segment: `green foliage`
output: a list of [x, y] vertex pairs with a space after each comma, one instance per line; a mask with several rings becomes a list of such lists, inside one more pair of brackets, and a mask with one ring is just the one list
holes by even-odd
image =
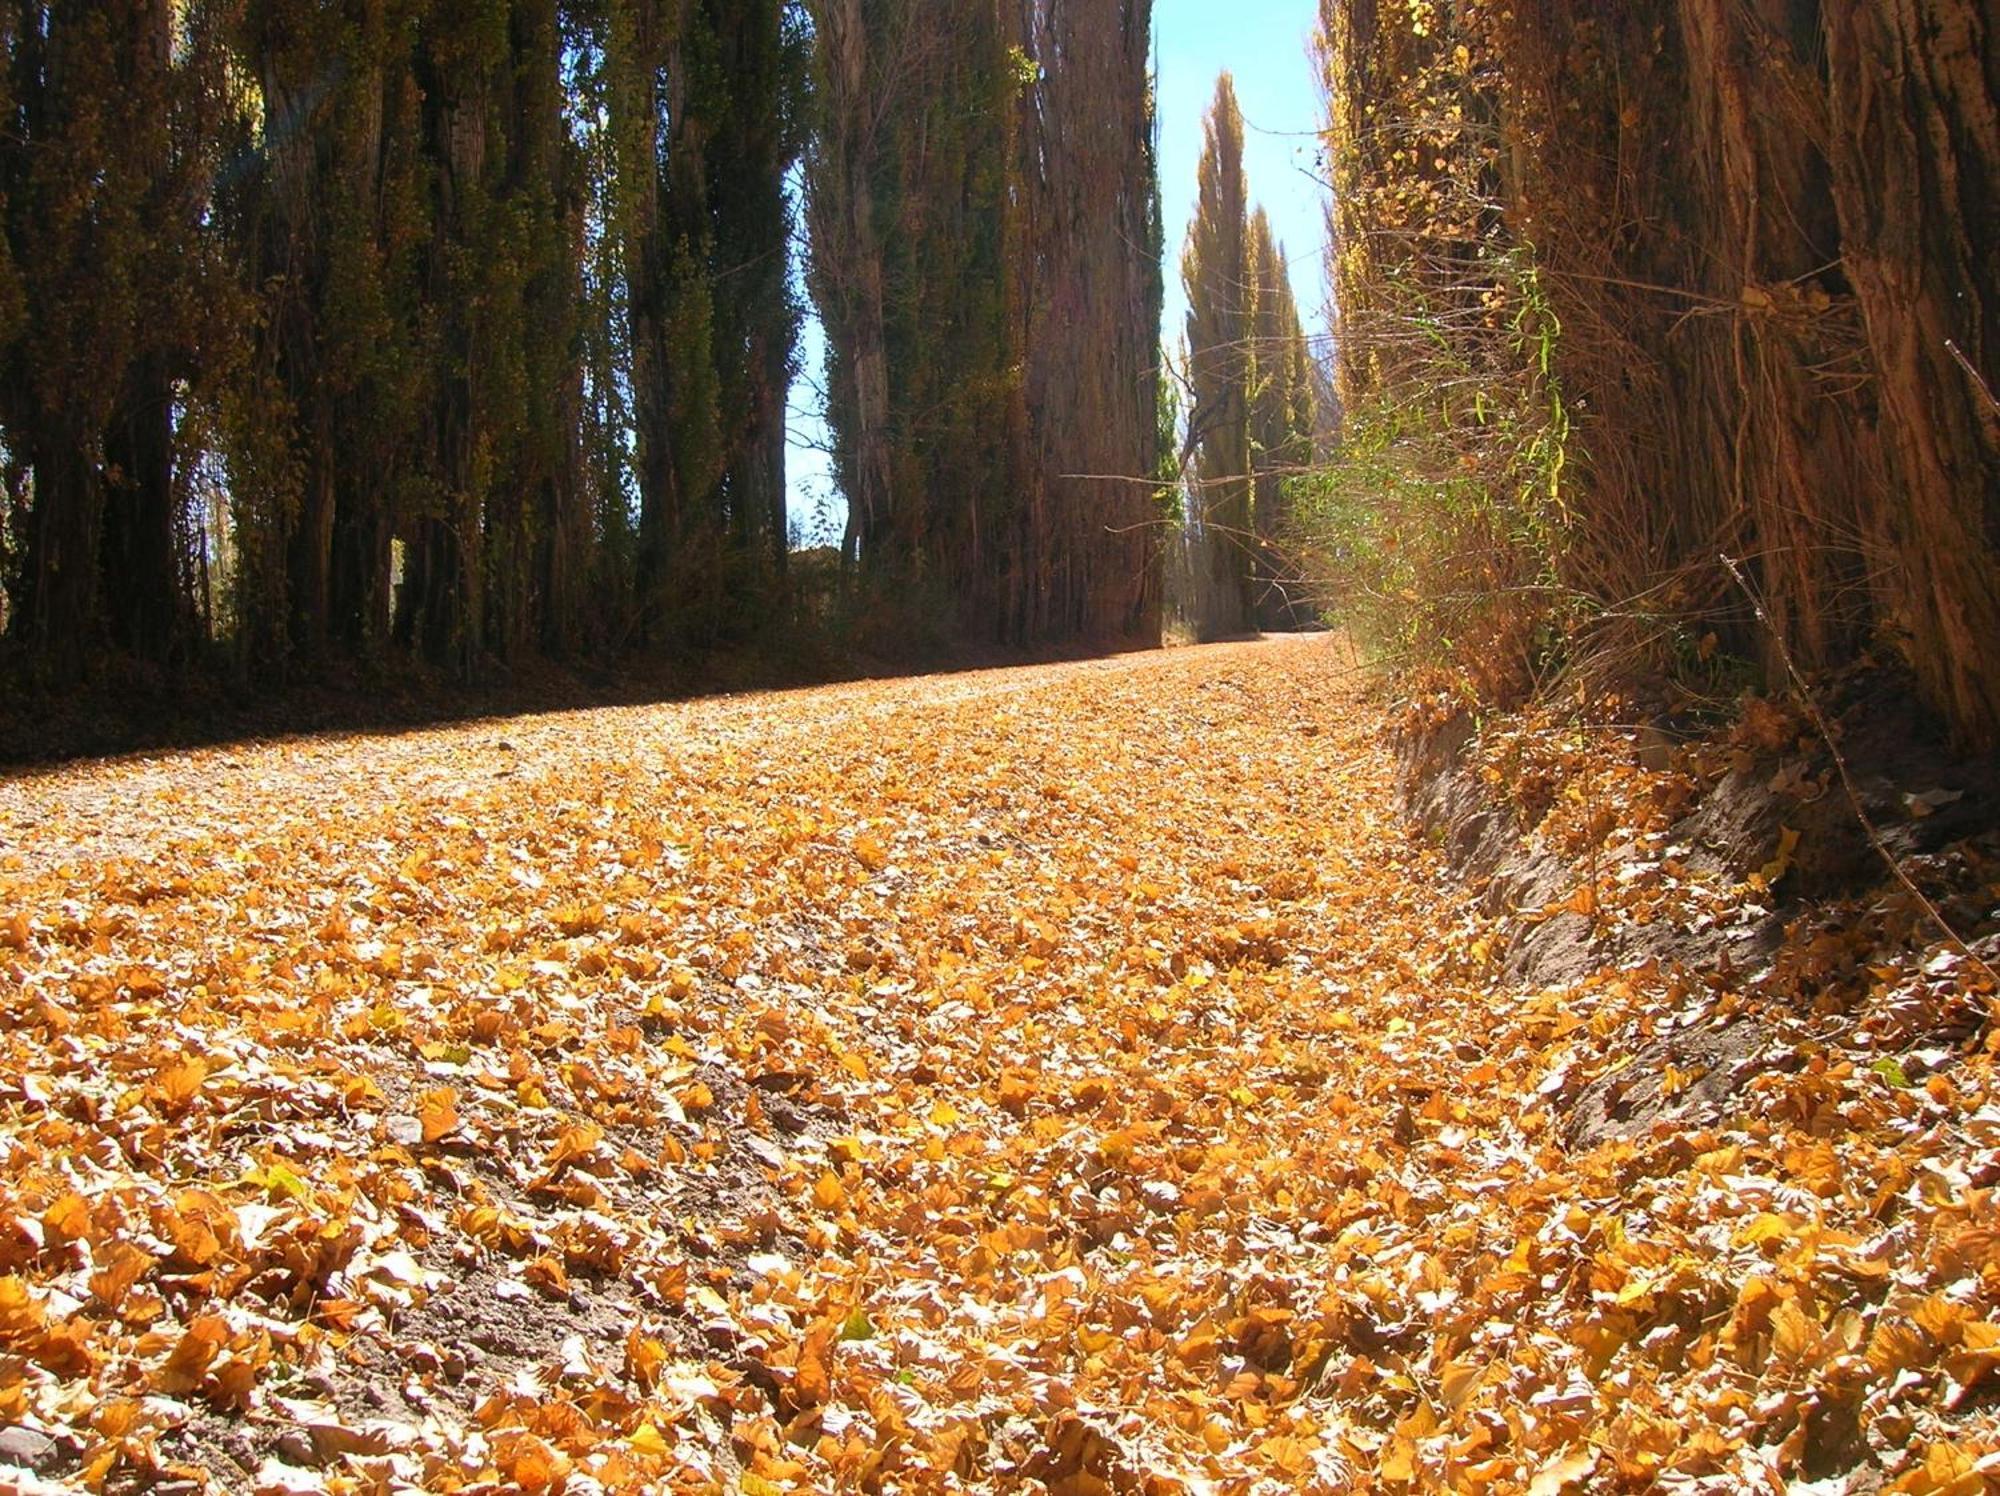
[[1342, 617], [1374, 651], [1412, 668], [1441, 671], [1478, 701], [1517, 701], [1561, 662], [1584, 600], [1569, 580], [1577, 531], [1569, 497], [1577, 446], [1563, 382], [1566, 340], [1533, 244], [1507, 229], [1495, 197], [1504, 172], [1485, 48], [1489, 12], [1414, 6], [1408, 16], [1364, 18], [1326, 2], [1319, 45], [1328, 85], [1336, 296], [1341, 312], [1337, 377], [1345, 417], [1341, 445], [1329, 469], [1293, 485], [1301, 531]]
[[1553, 372], [1561, 330], [1544, 297], [1531, 248], [1493, 249], [1466, 268], [1467, 278], [1480, 286], [1481, 322], [1496, 333], [1477, 340], [1436, 335], [1440, 320], [1428, 290], [1406, 279], [1386, 293], [1403, 297], [1405, 322], [1422, 334], [1400, 349], [1401, 373], [1346, 409], [1341, 443], [1333, 461], [1289, 486], [1299, 533], [1311, 550], [1311, 566], [1337, 598], [1338, 616], [1375, 655], [1411, 667], [1442, 669], [1465, 681], [1480, 700], [1510, 700], [1557, 665], [1569, 621], [1583, 600], [1563, 584], [1561, 564], [1573, 524], [1564, 493], [1573, 442], [1566, 401]]

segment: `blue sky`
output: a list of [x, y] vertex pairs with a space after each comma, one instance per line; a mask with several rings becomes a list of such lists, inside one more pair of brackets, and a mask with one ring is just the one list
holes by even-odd
[[[1167, 227], [1164, 345], [1170, 352], [1178, 346], [1187, 307], [1179, 276], [1180, 249], [1194, 202], [1204, 117], [1220, 70], [1232, 71], [1245, 124], [1246, 170], [1252, 199], [1264, 205], [1289, 258], [1292, 280], [1309, 333], [1323, 328], [1326, 297], [1323, 266], [1324, 198], [1315, 174], [1320, 101], [1308, 41], [1315, 19], [1314, 0], [1155, 0], [1162, 195]], [[791, 516], [811, 541], [837, 541], [845, 514], [823, 453], [824, 428], [817, 412], [823, 341], [816, 323], [809, 321], [801, 351], [805, 373], [792, 392], [789, 470]], [[815, 515], [827, 529], [815, 531]]]

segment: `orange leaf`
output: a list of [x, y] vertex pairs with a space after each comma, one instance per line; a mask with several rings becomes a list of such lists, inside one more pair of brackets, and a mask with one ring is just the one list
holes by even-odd
[[822, 1321], [810, 1331], [799, 1352], [797, 1372], [793, 1386], [796, 1399], [801, 1407], [818, 1407], [830, 1401], [832, 1396], [831, 1356], [837, 1328], [830, 1322]]
[[454, 1088], [444, 1087], [427, 1091], [417, 1098], [417, 1114], [422, 1130], [423, 1142], [435, 1143], [455, 1130], [460, 1123], [457, 1108], [458, 1095]]
[[186, 1109], [198, 1094], [209, 1073], [207, 1062], [201, 1056], [188, 1056], [163, 1069], [156, 1078], [155, 1090], [169, 1114], [176, 1114]]
[[218, 1314], [204, 1314], [190, 1323], [168, 1359], [155, 1373], [152, 1380], [155, 1389], [169, 1395], [184, 1395], [200, 1387], [209, 1367], [230, 1337], [228, 1323]]

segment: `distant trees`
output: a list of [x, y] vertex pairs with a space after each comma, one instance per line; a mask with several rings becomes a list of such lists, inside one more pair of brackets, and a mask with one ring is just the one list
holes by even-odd
[[1234, 634], [1250, 626], [1253, 599], [1250, 591], [1252, 496], [1249, 407], [1254, 290], [1248, 253], [1248, 202], [1243, 167], [1243, 124], [1229, 73], [1218, 77], [1215, 98], [1205, 123], [1204, 147], [1199, 165], [1197, 205], [1182, 256], [1181, 271], [1188, 302], [1186, 347], [1191, 398], [1189, 429], [1194, 448], [1191, 492], [1200, 528], [1215, 533], [1218, 542], [1207, 547], [1211, 631]]
[[1253, 548], [1251, 570], [1252, 618], [1264, 630], [1294, 627], [1314, 621], [1304, 595], [1295, 595], [1298, 565], [1292, 558], [1290, 481], [1304, 473], [1314, 458], [1313, 442], [1319, 423], [1315, 370], [1291, 284], [1283, 245], [1274, 238], [1266, 212], [1259, 206], [1250, 218], [1245, 251], [1252, 301], [1249, 353], [1248, 412], [1251, 454]]
[[1301, 622], [1280, 586], [1279, 544], [1286, 524], [1285, 480], [1309, 459], [1316, 418], [1312, 365], [1279, 243], [1262, 208], [1251, 211], [1243, 166], [1243, 123], [1230, 74], [1221, 74], [1206, 124], [1195, 211], [1180, 266], [1189, 306], [1185, 333], [1191, 401], [1188, 436], [1194, 458], [1189, 486], [1197, 528], [1209, 538], [1198, 550], [1199, 631], [1213, 635]]
[[786, 401], [798, 365], [797, 214], [811, 201], [809, 280], [830, 332], [839, 472], [855, 515], [846, 551], [865, 587], [921, 600], [949, 631], [1006, 639], [1144, 632], [1151, 609], [1144, 486], [1074, 475], [1145, 475], [1156, 466], [1157, 207], [1152, 158], [1148, 0], [945, 0], [921, 6], [859, 0], [0, 0], [0, 457], [0, 612], [15, 673], [58, 685], [119, 654], [175, 667], [203, 657], [266, 681], [351, 661], [384, 672], [418, 660], [460, 675], [526, 656], [705, 649], [766, 625], [786, 608]]

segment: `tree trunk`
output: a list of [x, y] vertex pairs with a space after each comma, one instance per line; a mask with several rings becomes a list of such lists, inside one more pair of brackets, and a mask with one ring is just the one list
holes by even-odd
[[35, 454], [34, 490], [15, 613], [9, 625], [53, 684], [70, 683], [83, 676], [88, 644], [98, 633], [98, 588], [103, 500], [101, 478], [89, 456], [88, 438], [82, 432], [52, 421], [45, 446]]
[[180, 574], [173, 450], [172, 387], [163, 355], [153, 351], [136, 364], [104, 444], [107, 471], [102, 566], [107, 587], [106, 608], [113, 643], [141, 658], [161, 663], [173, 656], [184, 639], [186, 614]]
[[1993, 6], [1974, 0], [1879, 0], [1870, 4], [1830, 4], [1824, 13], [1831, 78], [1834, 182], [1847, 270], [1861, 303], [1874, 356], [1882, 433], [1893, 481], [1884, 499], [1900, 567], [1889, 583], [1890, 619], [1910, 634], [1916, 670], [1971, 744], [2000, 743], [2000, 410], [1978, 380], [2000, 381], [2000, 28]]

